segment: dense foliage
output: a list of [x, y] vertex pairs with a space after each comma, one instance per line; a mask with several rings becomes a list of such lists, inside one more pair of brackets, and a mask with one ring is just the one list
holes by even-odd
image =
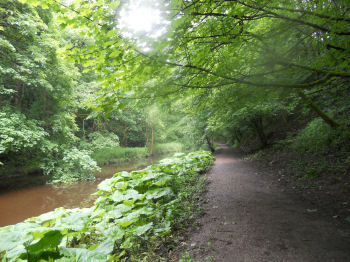
[[[12, 1], [0, 0], [0, 7], [0, 134], [0, 175], [14, 175], [32, 173], [43, 173], [49, 176], [51, 181], [69, 181], [93, 179], [93, 173], [99, 169], [95, 161], [103, 162], [129, 159], [173, 150], [178, 151], [183, 148], [180, 144], [186, 144], [186, 149], [193, 147], [193, 140], [186, 139], [192, 129], [184, 128], [188, 123], [181, 119], [186, 118], [185, 114], [174, 109], [167, 108], [164, 104], [153, 101], [142, 103], [135, 101], [121, 102], [105, 92], [102, 77], [98, 72], [92, 72], [82, 59], [74, 59], [69, 50], [76, 50], [72, 47], [86, 48], [91, 45], [97, 46], [98, 39], [86, 33], [85, 28], [69, 27], [65, 28], [63, 21], [70, 21], [65, 15], [72, 15], [68, 9], [54, 1], [49, 1], [45, 4], [39, 1]], [[107, 100], [106, 96], [111, 98], [112, 105], [101, 110], [98, 105]], [[169, 146], [167, 150], [163, 150], [167, 143], [178, 144], [176, 148]], [[138, 147], [144, 149], [124, 149], [128, 147]], [[121, 154], [117, 152], [129, 152]]]
[[213, 138], [232, 144], [246, 153], [257, 152], [256, 157], [272, 150], [266, 161], [282, 163], [294, 176], [315, 178], [322, 175], [335, 178], [338, 182], [349, 178], [350, 79], [350, 4], [348, 0], [329, 1], [293, 0], [218, 0], [214, 1], [180, 0], [135, 1], [159, 10], [163, 16], [163, 35], [155, 38], [150, 31], [128, 34], [120, 28], [121, 11], [133, 1], [104, 0], [82, 1], [0, 0], [0, 120], [0, 173], [18, 173], [18, 163], [26, 163], [27, 171], [39, 167], [54, 178], [68, 180], [89, 179], [96, 165], [89, 155], [99, 161], [153, 154], [165, 143], [176, 148], [202, 147], [204, 142], [213, 150]]
[[0, 1], [1, 26], [0, 35], [0, 94], [1, 100], [0, 105], [1, 111], [0, 144], [0, 160], [3, 164], [0, 172], [7, 174], [15, 172], [24, 173], [41, 168], [45, 174], [54, 175], [55, 179], [65, 176], [64, 180], [87, 179], [92, 177], [93, 173], [97, 168], [96, 164], [85, 151], [79, 151], [78, 155], [73, 156], [77, 151], [76, 147], [78, 139], [74, 134], [77, 128], [74, 120], [72, 95], [74, 91], [74, 82], [77, 71], [72, 65], [66, 62], [57, 54], [59, 47], [59, 34], [56, 27], [52, 23], [52, 15], [50, 11], [32, 7], [15, 1]]
[[142, 170], [134, 171], [129, 173], [124, 171], [116, 174], [111, 178], [105, 180], [98, 185], [97, 199], [91, 208], [78, 209], [70, 209], [59, 208], [54, 211], [32, 218], [18, 224], [0, 228], [0, 257], [4, 261], [26, 260], [31, 261], [79, 261], [115, 261], [128, 259], [150, 259], [151, 253], [146, 253], [157, 240], [165, 240], [175, 228], [183, 226], [191, 217], [195, 208], [193, 197], [197, 196], [194, 190], [198, 187], [200, 174], [210, 168], [214, 161], [210, 153], [205, 151], [200, 151], [187, 154], [179, 154], [173, 158], [163, 160], [158, 164], [152, 165]]
[[[298, 105], [304, 104], [310, 107], [317, 116], [334, 128], [340, 125], [342, 121], [337, 119], [339, 111], [332, 112], [317, 99], [316, 95], [322, 94], [329, 103], [339, 101], [339, 94], [348, 96], [348, 64], [349, 32], [348, 1], [331, 2], [327, 1], [243, 1], [234, 0], [206, 1], [160, 1], [164, 4], [161, 10], [171, 23], [162, 37], [154, 39], [147, 33], [142, 34], [143, 39], [149, 40], [150, 51], [144, 51], [133, 42], [122, 35], [118, 26], [119, 10], [128, 3], [113, 1], [102, 0], [94, 2], [75, 1], [68, 7], [55, 1], [44, 6], [56, 11], [62, 28], [77, 28], [86, 30], [81, 34], [95, 41], [84, 41], [84, 44], [74, 43], [66, 47], [66, 52], [87, 71], [94, 72], [101, 82], [100, 89], [90, 105], [98, 115], [102, 112], [111, 115], [113, 110], [121, 110], [132, 100], [138, 101], [156, 98], [168, 104], [170, 97], [172, 106], [187, 114], [189, 120], [193, 111], [200, 115], [196, 128], [201, 129], [198, 138], [205, 139], [208, 133], [222, 134], [229, 139], [236, 135], [238, 119], [245, 114], [248, 120], [243, 121], [249, 134], [243, 134], [247, 138], [256, 137], [259, 145], [264, 147], [271, 143], [264, 129], [274, 121], [270, 116], [287, 118], [288, 114], [301, 114], [301, 110], [291, 112]], [[151, 143], [154, 126], [162, 127], [161, 122], [156, 123], [152, 116], [145, 126], [147, 139], [146, 144]], [[263, 120], [256, 119], [258, 110], [262, 106], [273, 111], [261, 112], [260, 116]], [[41, 4], [37, 0], [21, 0], [36, 6]], [[151, 106], [145, 117], [147, 121], [154, 111]], [[333, 96], [331, 92], [337, 92], [337, 96]], [[342, 118], [346, 117], [342, 108]]]

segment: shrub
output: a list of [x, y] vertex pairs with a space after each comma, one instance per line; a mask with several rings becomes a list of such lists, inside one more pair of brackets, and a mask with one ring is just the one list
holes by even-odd
[[[72, 145], [77, 139], [74, 134], [72, 129], [62, 123], [69, 120], [69, 115], [63, 115], [54, 119], [51, 124], [51, 133], [45, 131], [40, 125], [42, 124], [40, 121], [29, 119], [23, 114], [17, 112], [13, 112], [8, 108], [2, 108], [3, 112], [0, 112], [0, 162], [3, 166], [1, 172], [26, 172], [42, 168], [45, 175], [50, 175], [53, 181], [59, 181], [63, 182], [92, 179], [94, 178], [93, 174], [98, 168], [96, 162], [89, 156], [89, 152], [84, 150], [81, 151]], [[62, 139], [63, 137], [68, 138], [69, 144], [61, 144], [67, 139]], [[112, 144], [112, 142], [108, 140], [108, 144]]]
[[68, 182], [82, 180], [90, 180], [94, 179], [94, 172], [100, 169], [95, 161], [89, 156], [89, 151], [81, 150], [74, 148], [64, 149], [56, 148], [54, 151], [55, 158], [51, 156], [46, 158], [41, 166], [43, 170], [45, 175], [49, 175], [52, 176], [52, 182]]
[[328, 125], [320, 118], [316, 118], [311, 121], [306, 127], [299, 132], [297, 136], [292, 143], [291, 146], [294, 150], [301, 153], [306, 152], [314, 153], [317, 152], [323, 152], [329, 145], [331, 141], [332, 133], [332, 128]]
[[89, 140], [81, 142], [81, 146], [85, 149], [93, 151], [96, 151], [101, 150], [114, 148], [119, 146], [119, 139], [117, 135], [113, 133], [109, 132], [99, 133], [101, 132], [93, 132], [88, 135]]
[[39, 126], [39, 121], [33, 120], [28, 120], [23, 114], [19, 113], [14, 113], [8, 112], [5, 108], [5, 112], [0, 112], [0, 154], [6, 154], [16, 152], [16, 153], [26, 151], [30, 149], [37, 148], [41, 146], [44, 140], [48, 135], [48, 133], [44, 131], [44, 129]]

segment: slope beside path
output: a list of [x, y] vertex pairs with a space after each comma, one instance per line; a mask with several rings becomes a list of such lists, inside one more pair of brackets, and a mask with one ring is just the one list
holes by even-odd
[[205, 214], [200, 220], [200, 228], [191, 234], [186, 242], [186, 247], [191, 257], [201, 261], [246, 262], [262, 261], [277, 262], [283, 261], [300, 262], [314, 262], [327, 261], [341, 262], [350, 261], [350, 250], [349, 231], [336, 226], [330, 218], [318, 214], [315, 207], [292, 194], [284, 191], [271, 177], [261, 174], [259, 170], [241, 159], [233, 149], [225, 145], [221, 145], [221, 149], [216, 155], [216, 162], [209, 174], [209, 182], [208, 191], [205, 196], [207, 202], [204, 206]]

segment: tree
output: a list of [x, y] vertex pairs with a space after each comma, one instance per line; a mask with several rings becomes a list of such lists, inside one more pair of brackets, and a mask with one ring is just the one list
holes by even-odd
[[[252, 103], [258, 104], [267, 100], [280, 101], [297, 93], [325, 122], [334, 127], [339, 124], [327, 112], [313, 101], [310, 95], [316, 92], [322, 93], [324, 86], [335, 86], [338, 81], [347, 81], [350, 75], [348, 67], [349, 29], [350, 18], [348, 12], [349, 4], [346, 0], [338, 1], [277, 1], [254, 0], [185, 1], [173, 0], [164, 2], [169, 4], [170, 16], [172, 23], [166, 34], [161, 38], [152, 42], [153, 50], [145, 53], [136, 44], [122, 36], [118, 27], [118, 12], [121, 6], [115, 1], [103, 0], [94, 2], [76, 1], [68, 6], [55, 1], [49, 3], [50, 7], [59, 13], [62, 27], [79, 27], [90, 37], [95, 39], [94, 43], [86, 43], [82, 46], [76, 45], [67, 48], [67, 53], [81, 63], [85, 68], [97, 72], [102, 88], [98, 98], [97, 111], [109, 112], [130, 99], [148, 99], [169, 97], [175, 100], [190, 97], [190, 103], [198, 103], [197, 112], [203, 110], [203, 103], [213, 108], [210, 121], [218, 122], [223, 119], [221, 107], [226, 109], [234, 107], [233, 113]], [[38, 4], [37, 0], [21, 0], [34, 4]], [[201, 98], [201, 103], [196, 102]]]
[[[55, 25], [51, 10], [40, 8], [47, 6], [35, 7], [15, 1], [1, 1], [0, 3], [0, 15], [1, 19], [0, 36], [0, 106], [2, 123], [1, 130], [1, 143], [0, 158], [3, 164], [1, 172], [16, 172], [27, 172], [41, 167], [46, 174], [56, 175], [56, 178], [63, 174], [67, 177], [71, 174], [73, 179], [91, 178], [92, 172], [97, 169], [96, 163], [84, 152], [80, 152], [73, 160], [72, 156], [76, 150], [78, 139], [75, 135], [77, 128], [73, 114], [74, 110], [73, 94], [74, 90], [74, 81], [79, 75], [77, 69], [57, 54], [60, 47], [60, 33]], [[68, 167], [75, 161], [75, 165], [80, 161], [91, 162], [76, 168]], [[62, 159], [68, 159], [63, 164]], [[22, 170], [17, 170], [20, 165]], [[90, 174], [84, 177], [86, 173]]]

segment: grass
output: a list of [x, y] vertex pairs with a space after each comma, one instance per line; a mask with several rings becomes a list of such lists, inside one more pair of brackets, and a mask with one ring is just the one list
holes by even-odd
[[169, 142], [171, 143], [156, 144], [154, 149], [154, 153], [157, 154], [162, 154], [172, 152], [181, 152], [185, 150], [184, 146], [182, 144], [175, 142]]
[[[92, 158], [100, 164], [115, 162], [122, 162], [129, 161], [150, 156], [150, 153], [146, 147], [117, 147], [113, 148], [109, 148], [97, 150], [92, 154]], [[156, 144], [154, 148], [154, 154], [159, 155], [172, 152], [180, 152], [184, 150], [182, 144], [174, 142], [169, 143]]]
[[111, 148], [103, 149], [95, 151], [92, 155], [92, 158], [100, 164], [102, 163], [115, 162], [119, 162], [126, 161], [134, 159], [146, 157], [148, 153], [146, 148], [144, 147], [114, 147], [116, 148]]

